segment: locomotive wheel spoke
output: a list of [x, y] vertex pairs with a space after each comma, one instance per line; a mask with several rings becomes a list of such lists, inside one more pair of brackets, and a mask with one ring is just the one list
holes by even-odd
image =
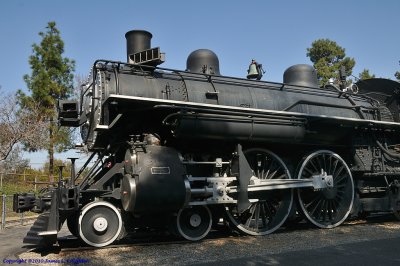
[[309, 169], [309, 171], [314, 172], [319, 170], [317, 169], [321, 169], [320, 168], [316, 166], [312, 160], [310, 160], [310, 165], [311, 165], [313, 169]]
[[330, 151], [322, 150], [311, 154], [303, 161], [298, 174], [298, 179], [310, 179], [312, 176], [321, 174], [321, 172], [325, 172], [333, 177], [333, 187], [317, 190], [310, 188], [298, 189], [298, 199], [302, 212], [309, 221], [320, 228], [332, 228], [341, 224], [348, 216], [352, 208], [354, 195], [354, 186], [352, 176], [350, 170], [344, 160], [338, 155]]
[[[249, 199], [254, 199], [258, 201], [252, 203], [248, 209], [242, 213], [237, 212], [237, 205], [226, 205], [226, 212], [229, 223], [237, 230], [242, 233], [252, 235], [265, 235], [271, 233], [279, 228], [283, 224], [290, 212], [293, 200], [293, 191], [290, 189], [282, 189], [278, 190], [249, 192]], [[260, 149], [250, 149], [244, 153], [253, 171], [254, 176], [260, 179], [291, 179], [289, 172], [283, 161], [276, 155], [268, 150]]]
[[311, 200], [306, 205], [307, 208], [310, 206], [319, 202], [321, 198], [321, 195], [316, 195], [316, 197]]
[[277, 172], [279, 170], [274, 171], [268, 178], [269, 179], [273, 179], [273, 178]]
[[122, 229], [122, 219], [120, 214], [116, 207], [110, 203], [106, 202], [98, 201], [100, 202], [94, 202], [89, 204], [84, 207], [79, 218], [79, 235], [82, 240], [89, 245], [96, 247], [101, 247], [106, 246], [110, 244], [116, 240], [120, 234]]

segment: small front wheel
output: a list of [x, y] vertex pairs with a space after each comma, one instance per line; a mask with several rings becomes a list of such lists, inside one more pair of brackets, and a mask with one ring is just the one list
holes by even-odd
[[176, 219], [177, 230], [180, 236], [188, 240], [192, 241], [196, 241], [200, 240], [206, 236], [207, 236], [211, 228], [213, 222], [211, 212], [207, 206], [195, 206], [191, 207], [185, 208], [179, 211]]
[[106, 246], [112, 243], [120, 236], [122, 228], [122, 220], [121, 215], [119, 211], [115, 206], [108, 202], [103, 201], [99, 201], [88, 204], [84, 207], [79, 218], [79, 235], [82, 240], [89, 245], [96, 247], [101, 247]]

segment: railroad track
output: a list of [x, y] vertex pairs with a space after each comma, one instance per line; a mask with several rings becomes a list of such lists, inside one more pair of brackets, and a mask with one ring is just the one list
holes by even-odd
[[[216, 265], [226, 265], [251, 263], [270, 264], [271, 260], [277, 262], [282, 262], [282, 265], [293, 265], [304, 261], [317, 264], [316, 257], [319, 264], [328, 264], [341, 258], [339, 262], [356, 265], [374, 262], [378, 260], [375, 249], [379, 248], [383, 255], [379, 257], [380, 265], [386, 261], [390, 265], [398, 265], [399, 256], [397, 247], [400, 242], [400, 223], [393, 216], [372, 217], [367, 219], [350, 220], [338, 227], [328, 230], [319, 230], [306, 223], [300, 223], [295, 226], [283, 229], [264, 237], [239, 236], [228, 230], [214, 230], [210, 232], [209, 237], [198, 242], [192, 242], [176, 238], [163, 232], [156, 232], [136, 234], [113, 245], [101, 248], [95, 248], [86, 246], [76, 238], [69, 236], [59, 238], [59, 246], [40, 250], [35, 248], [27, 252], [19, 254], [17, 258], [42, 261], [51, 260], [85, 260], [94, 265], [112, 265], [116, 266], [137, 265], [190, 265], [198, 263], [210, 263]], [[390, 264], [393, 260], [397, 260], [397, 264]], [[301, 254], [297, 258], [295, 254]], [[338, 257], [339, 253], [343, 255]]]
[[[183, 240], [169, 234], [164, 231], [156, 231], [154, 232], [141, 232], [132, 234], [132, 237], [128, 236], [115, 244], [109, 245], [105, 247], [97, 247], [85, 246], [85, 244], [77, 238], [71, 235], [58, 238], [58, 245], [53, 247], [41, 248], [33, 247], [30, 251], [49, 254], [54, 253], [61, 255], [65, 255], [69, 253], [77, 252], [77, 251], [81, 252], [93, 250], [105, 250], [130, 247], [141, 246], [146, 247], [150, 246], [169, 245], [179, 245], [193, 243], [193, 242], [187, 240]], [[393, 221], [398, 221], [391, 215], [384, 214], [386, 215], [378, 215], [364, 219], [355, 219], [344, 222], [340, 227], [348, 227], [365, 224], [369, 225], [383, 223]], [[216, 240], [226, 240], [233, 237], [236, 238], [244, 237], [235, 232], [233, 232], [226, 226], [220, 224], [218, 230], [212, 230], [206, 239], [201, 240], [204, 243], [210, 242]], [[289, 233], [298, 231], [317, 230], [314, 226], [306, 222], [301, 222], [294, 225], [288, 226], [279, 231]], [[274, 233], [279, 235], [279, 232]]]
[[[81, 251], [122, 248], [126, 247], [143, 246], [173, 245], [194, 243], [191, 241], [182, 239], [172, 235], [164, 231], [156, 231], [154, 232], [141, 232], [132, 234], [132, 237], [128, 236], [115, 244], [110, 245], [103, 247], [97, 247], [85, 246], [85, 244], [77, 238], [71, 235], [58, 238], [58, 245], [52, 247], [42, 248], [33, 247], [30, 251], [42, 253], [42, 252], [49, 253], [56, 253], [61, 255], [72, 252]], [[225, 239], [231, 237], [240, 237], [237, 233], [233, 232], [227, 227], [221, 225], [221, 227], [216, 230], [212, 230], [205, 240], [204, 238], [202, 242], [211, 241], [217, 239]]]

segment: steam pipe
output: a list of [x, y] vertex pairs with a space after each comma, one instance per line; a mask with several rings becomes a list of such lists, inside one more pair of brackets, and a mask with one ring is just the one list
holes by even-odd
[[377, 140], [376, 139], [376, 143], [383, 152], [388, 155], [394, 158], [399, 159], [400, 159], [400, 154], [396, 154], [391, 152], [382, 145], [382, 143]]

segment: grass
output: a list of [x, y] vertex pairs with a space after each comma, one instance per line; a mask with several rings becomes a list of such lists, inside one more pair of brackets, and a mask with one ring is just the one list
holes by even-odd
[[[6, 215], [6, 221], [11, 219], [12, 220], [16, 220], [14, 219], [21, 216], [21, 214], [13, 212], [13, 194], [17, 193], [30, 192], [32, 193], [39, 192], [41, 188], [48, 186], [45, 184], [36, 184], [36, 192], [35, 190], [34, 177], [25, 178], [22, 176], [6, 175], [8, 176], [3, 176], [3, 180], [1, 189], [0, 193], [1, 195], [6, 195], [5, 199], [6, 201], [5, 211]], [[25, 212], [24, 215], [25, 217], [37, 215], [36, 213], [30, 212]], [[1, 203], [0, 207], [3, 214], [3, 201], [5, 197], [1, 196], [0, 201]], [[47, 181], [47, 177], [37, 178], [37, 181], [43, 182]]]

